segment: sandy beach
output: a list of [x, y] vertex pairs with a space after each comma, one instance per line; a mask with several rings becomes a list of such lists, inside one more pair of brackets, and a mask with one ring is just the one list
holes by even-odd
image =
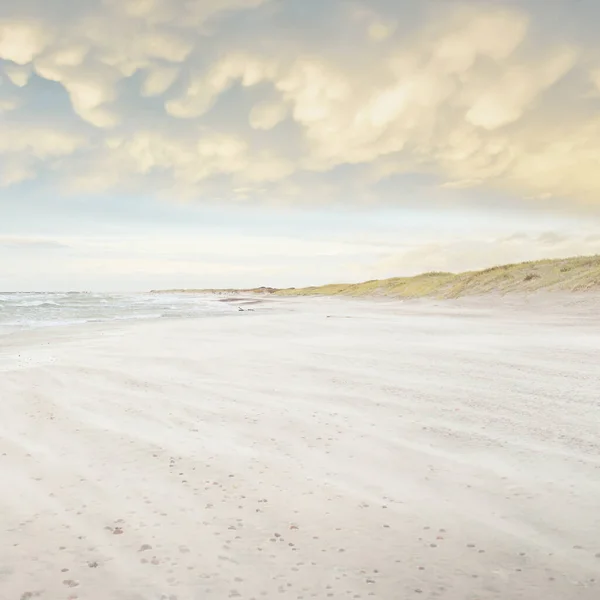
[[388, 600], [597, 600], [600, 596], [600, 329], [597, 297], [555, 295], [519, 300], [484, 299], [458, 302], [413, 302], [318, 299], [279, 299], [253, 304], [254, 311], [204, 318], [50, 328], [5, 336], [0, 342], [0, 599], [5, 600], [151, 600], [365, 598]]

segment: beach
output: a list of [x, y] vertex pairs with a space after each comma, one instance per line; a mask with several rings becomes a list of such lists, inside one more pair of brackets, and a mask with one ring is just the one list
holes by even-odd
[[160, 600], [342, 598], [480, 600], [597, 600], [600, 596], [600, 329], [597, 296], [558, 294], [512, 300], [492, 297], [458, 301], [414, 301], [268, 298], [216, 317], [83, 324], [10, 333], [0, 340], [0, 599]]

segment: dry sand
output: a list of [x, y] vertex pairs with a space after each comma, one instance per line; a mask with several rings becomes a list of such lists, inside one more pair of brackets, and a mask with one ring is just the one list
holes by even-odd
[[46, 330], [0, 338], [0, 599], [158, 600], [346, 598], [480, 600], [597, 600], [600, 596], [600, 334], [597, 299], [560, 301], [552, 300], [401, 303], [324, 300], [283, 300], [255, 305], [255, 311], [204, 319]]

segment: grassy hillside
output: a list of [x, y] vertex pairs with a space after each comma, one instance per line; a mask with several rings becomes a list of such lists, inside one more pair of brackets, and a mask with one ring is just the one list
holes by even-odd
[[466, 272], [461, 274], [443, 273], [427, 273], [413, 277], [384, 279], [355, 284], [332, 284], [318, 287], [278, 290], [274, 293], [281, 296], [340, 295], [357, 297], [374, 295], [378, 296], [410, 298], [426, 297], [445, 298], [456, 298], [464, 296], [488, 294], [529, 293], [542, 290], [553, 291], [569, 291], [576, 292], [594, 290], [600, 290], [600, 256], [593, 256], [519, 263], [494, 267], [479, 271]]
[[600, 290], [600, 255], [597, 256], [527, 262], [494, 267], [479, 271], [466, 272], [458, 274], [433, 272], [411, 277], [402, 277], [351, 284], [331, 284], [315, 287], [282, 289], [266, 288], [258, 288], [246, 290], [167, 290], [173, 292], [220, 293], [225, 294], [238, 293], [271, 294], [278, 296], [340, 296], [361, 297], [374, 296], [408, 298], [430, 297], [439, 298], [452, 298], [488, 294], [530, 293], [543, 290], [548, 291], [565, 291], [578, 292]]

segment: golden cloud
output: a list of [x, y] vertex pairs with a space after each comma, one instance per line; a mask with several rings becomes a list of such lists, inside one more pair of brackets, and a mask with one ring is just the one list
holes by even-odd
[[[234, 189], [258, 187], [306, 172], [324, 173], [343, 165], [367, 166], [373, 179], [410, 172], [433, 175], [445, 190], [480, 186], [505, 190], [525, 198], [563, 197], [578, 204], [597, 204], [600, 197], [600, 118], [590, 103], [600, 94], [600, 77], [593, 47], [580, 40], [541, 36], [530, 25], [532, 17], [522, 8], [471, 2], [455, 3], [429, 15], [408, 33], [402, 33], [402, 4], [381, 13], [355, 4], [338, 28], [363, 28], [350, 55], [326, 50], [297, 34], [273, 46], [264, 30], [241, 41], [220, 42], [218, 16], [268, 5], [267, 0], [113, 0], [89, 4], [91, 8], [59, 23], [41, 16], [43, 12], [0, 20], [0, 52], [8, 93], [0, 97], [0, 110], [25, 111], [34, 75], [62, 89], [71, 103], [74, 134], [52, 133], [52, 118], [38, 127], [40, 139], [22, 142], [11, 133], [0, 147], [15, 174], [5, 176], [5, 185], [35, 176], [43, 161], [66, 157], [83, 148], [79, 140], [89, 135], [88, 158], [77, 163], [77, 174], [68, 158], [53, 167], [60, 177], [89, 186], [120, 186], [159, 173], [165, 183], [197, 193], [205, 182], [217, 176], [230, 183], [226, 196], [235, 196]], [[240, 100], [227, 117], [212, 118], [235, 91]], [[294, 134], [282, 141], [278, 124], [292, 122]]]

